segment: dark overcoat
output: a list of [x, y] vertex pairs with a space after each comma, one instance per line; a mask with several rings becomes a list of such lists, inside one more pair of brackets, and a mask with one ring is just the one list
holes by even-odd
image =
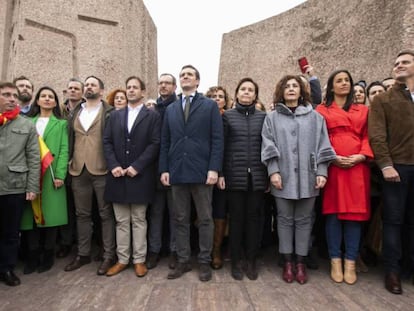
[[[104, 197], [107, 202], [126, 204], [147, 204], [152, 202], [154, 196], [156, 184], [156, 165], [158, 158], [160, 142], [160, 133], [161, 121], [158, 113], [143, 106], [136, 119], [130, 133], [127, 128], [128, 121], [128, 107], [111, 113], [107, 124], [104, 131], [103, 141], [105, 158], [107, 162], [108, 170]], [[116, 178], [111, 174], [111, 170], [120, 165], [123, 169], [131, 166], [139, 173], [133, 178], [126, 176]]]
[[167, 107], [164, 117], [162, 132], [161, 146], [159, 168], [160, 173], [168, 172], [170, 176], [170, 184], [203, 184], [206, 182], [208, 170], [220, 172], [222, 166], [223, 150], [223, 129], [222, 118], [219, 112], [216, 102], [206, 97], [199, 93], [196, 93], [191, 103], [189, 115], [187, 122], [184, 121], [184, 115], [182, 105], [182, 95], [176, 101]]

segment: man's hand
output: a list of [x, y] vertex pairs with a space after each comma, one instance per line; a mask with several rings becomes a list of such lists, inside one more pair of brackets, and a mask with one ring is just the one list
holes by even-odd
[[275, 173], [271, 175], [270, 178], [271, 183], [276, 189], [281, 190], [283, 189], [282, 183], [282, 179], [280, 174], [279, 173]]
[[208, 185], [215, 185], [217, 183], [218, 179], [218, 172], [216, 171], [208, 171], [206, 183]]
[[160, 179], [161, 183], [165, 186], [170, 186], [169, 178], [169, 174], [168, 172], [164, 172], [163, 174], [162, 172]]
[[382, 170], [382, 172], [383, 176], [386, 181], [393, 182], [400, 182], [401, 180], [399, 174], [395, 169], [394, 167], [389, 167]]
[[28, 201], [32, 201], [36, 199], [37, 195], [36, 193], [32, 192], [26, 192], [26, 200]]
[[225, 190], [225, 178], [223, 177], [219, 177], [218, 179], [217, 186], [219, 189], [224, 190]]
[[118, 166], [111, 170], [112, 175], [116, 178], [124, 176], [124, 169], [123, 171], [122, 167]]
[[131, 166], [130, 166], [124, 170], [125, 174], [130, 177], [132, 178], [136, 176], [137, 174], [138, 176], [138, 171], [137, 171]]

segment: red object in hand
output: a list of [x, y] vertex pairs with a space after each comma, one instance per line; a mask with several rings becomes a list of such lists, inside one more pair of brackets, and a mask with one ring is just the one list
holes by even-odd
[[302, 73], [306, 73], [307, 67], [309, 65], [307, 60], [306, 57], [302, 57], [298, 59], [298, 62]]

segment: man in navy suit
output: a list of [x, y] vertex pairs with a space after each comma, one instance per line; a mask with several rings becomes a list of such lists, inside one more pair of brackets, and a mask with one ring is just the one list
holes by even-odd
[[197, 92], [200, 79], [200, 75], [197, 69], [191, 65], [187, 65], [182, 68], [179, 76], [182, 93], [175, 102], [166, 109], [162, 130], [159, 169], [162, 184], [166, 186], [171, 185], [172, 191], [178, 264], [168, 275], [169, 279], [179, 278], [186, 272], [191, 270], [190, 261], [191, 250], [189, 241], [190, 231], [191, 198], [193, 198], [197, 214], [199, 235], [199, 247], [200, 251], [198, 255], [199, 269], [199, 280], [204, 281], [211, 280], [211, 272], [210, 265], [214, 226], [212, 215], [212, 190], [218, 179], [218, 173], [221, 169], [223, 152], [223, 134], [222, 121], [216, 102]]

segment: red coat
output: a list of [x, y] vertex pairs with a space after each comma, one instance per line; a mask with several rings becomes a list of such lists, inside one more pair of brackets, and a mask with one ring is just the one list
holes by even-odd
[[[338, 219], [360, 221], [368, 220], [370, 216], [370, 169], [367, 161], [355, 165], [353, 168], [345, 169], [331, 164], [328, 170], [328, 179], [323, 194], [323, 214], [338, 214]], [[369, 159], [373, 158], [373, 153], [369, 145], [367, 129], [368, 108], [360, 104], [353, 104], [347, 112], [333, 103], [329, 108], [322, 104], [317, 106], [317, 111], [325, 117], [330, 141], [338, 156], [348, 156], [354, 154], [360, 154], [364, 155]]]

